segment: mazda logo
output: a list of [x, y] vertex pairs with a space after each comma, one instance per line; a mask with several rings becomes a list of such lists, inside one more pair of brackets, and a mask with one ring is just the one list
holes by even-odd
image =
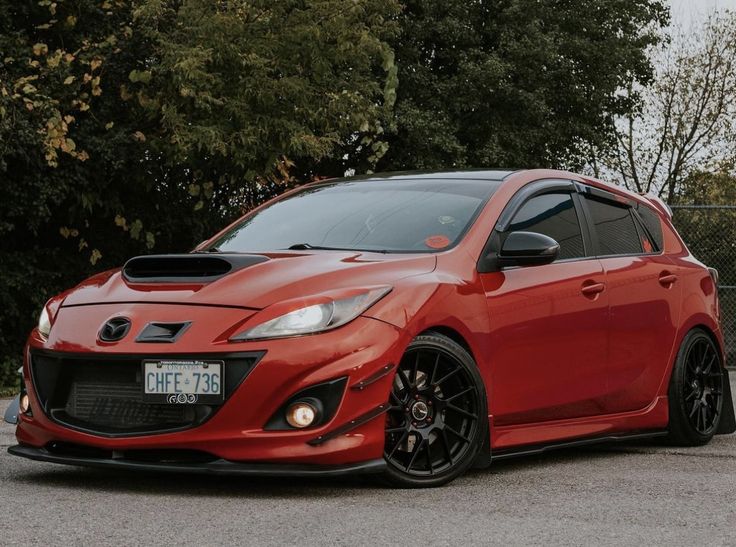
[[129, 332], [131, 325], [130, 320], [124, 317], [115, 317], [105, 322], [99, 332], [98, 336], [101, 341], [110, 342], [118, 341], [124, 338]]

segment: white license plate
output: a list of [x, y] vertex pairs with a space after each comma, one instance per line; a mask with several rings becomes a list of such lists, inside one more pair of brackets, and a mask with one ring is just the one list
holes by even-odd
[[200, 360], [180, 360], [176, 359], [162, 360], [144, 360], [143, 365], [143, 399], [148, 402], [176, 404], [215, 404], [222, 403], [224, 399], [223, 382], [224, 369], [222, 361]]

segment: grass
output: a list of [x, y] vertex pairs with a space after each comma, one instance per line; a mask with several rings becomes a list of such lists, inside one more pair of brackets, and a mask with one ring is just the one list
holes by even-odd
[[11, 387], [0, 387], [0, 398], [14, 397], [18, 392], [18, 388], [17, 386], [13, 386]]

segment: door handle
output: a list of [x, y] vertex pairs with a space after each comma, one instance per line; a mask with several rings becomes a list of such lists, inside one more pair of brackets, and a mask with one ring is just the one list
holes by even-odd
[[595, 296], [605, 290], [605, 283], [599, 282], [593, 282], [589, 281], [584, 283], [581, 289], [581, 293], [586, 296], [591, 297]]
[[659, 283], [663, 286], [667, 288], [671, 287], [675, 283], [677, 279], [677, 275], [671, 273], [667, 271], [663, 271], [659, 277]]

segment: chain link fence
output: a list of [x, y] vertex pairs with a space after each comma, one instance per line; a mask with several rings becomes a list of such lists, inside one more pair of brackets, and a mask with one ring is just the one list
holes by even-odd
[[727, 362], [732, 367], [736, 365], [736, 205], [681, 205], [672, 207], [673, 213], [673, 223], [695, 257], [706, 265], [717, 269], [719, 273], [719, 293], [727, 357]]

